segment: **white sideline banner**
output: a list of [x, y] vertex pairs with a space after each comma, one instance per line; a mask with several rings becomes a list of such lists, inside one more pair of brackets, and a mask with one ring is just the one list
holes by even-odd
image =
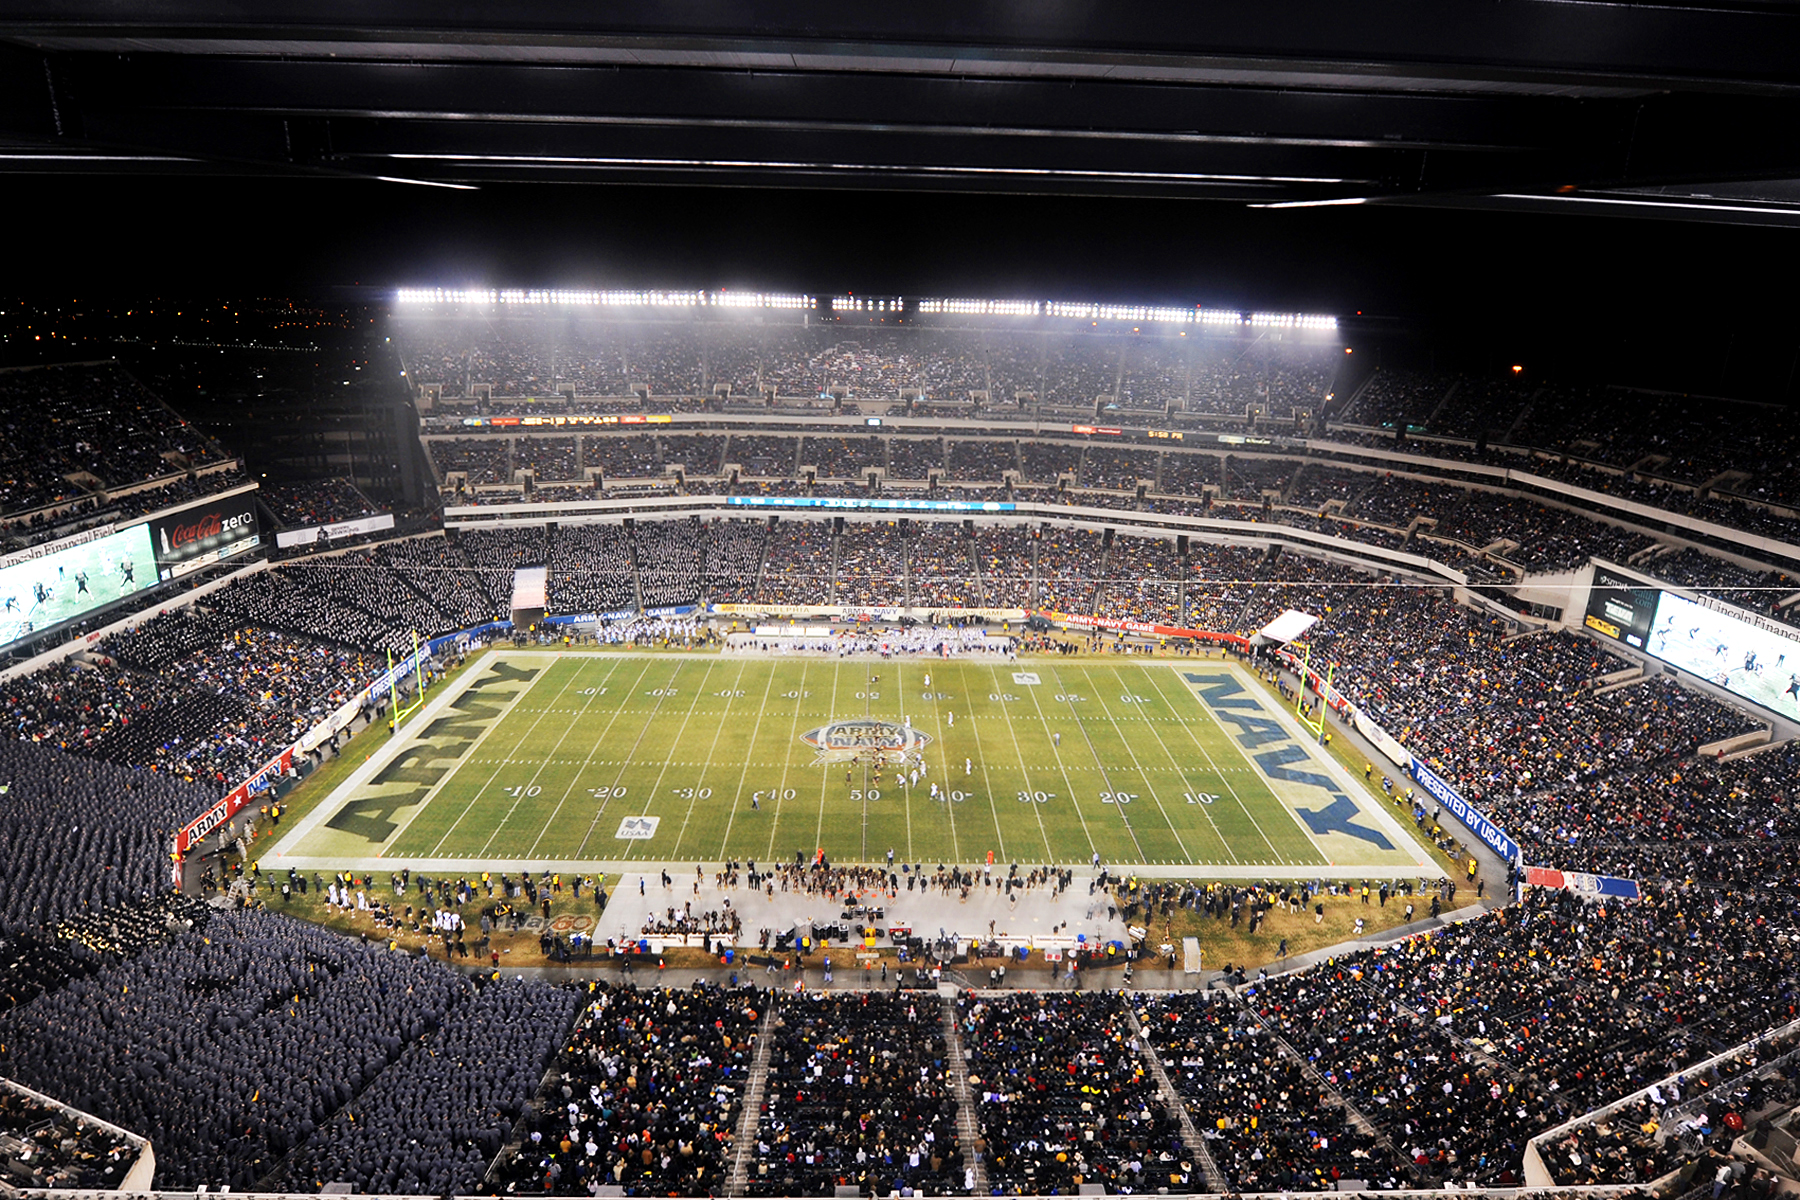
[[276, 534], [277, 548], [287, 548], [299, 545], [314, 545], [322, 540], [328, 543], [341, 538], [392, 529], [396, 524], [391, 512], [324, 525], [283, 531]]

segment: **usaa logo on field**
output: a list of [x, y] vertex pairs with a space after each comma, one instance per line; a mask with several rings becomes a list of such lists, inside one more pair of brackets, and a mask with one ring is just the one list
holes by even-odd
[[858, 718], [832, 722], [802, 735], [801, 740], [817, 751], [816, 763], [846, 761], [856, 758], [874, 758], [880, 761], [897, 762], [906, 756], [923, 750], [932, 740], [930, 736], [905, 724], [869, 718]]

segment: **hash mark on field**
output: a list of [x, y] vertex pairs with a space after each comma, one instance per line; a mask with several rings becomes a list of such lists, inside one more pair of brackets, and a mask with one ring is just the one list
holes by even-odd
[[[692, 817], [699, 794], [703, 789], [700, 785], [705, 779], [706, 764], [689, 764], [702, 766], [702, 771], [689, 798], [689, 804], [678, 832], [674, 850], [679, 851]], [[727, 722], [722, 719], [716, 722], [714, 737], [708, 751], [708, 764], [716, 751], [719, 739]], [[737, 686], [742, 680], [743, 674], [749, 660], [743, 660], [739, 662], [738, 672], [729, 690], [735, 693], [740, 690]], [[721, 717], [730, 711], [734, 698], [728, 698], [725, 711]], [[707, 679], [702, 681], [702, 688], [709, 687], [710, 666]], [[720, 857], [724, 859], [723, 845], [720, 846]]]
[[[620, 769], [612, 783], [613, 790], [606, 799], [602, 801], [576, 850], [574, 857], [579, 858], [587, 843], [591, 838], [612, 798], [617, 794], [617, 786], [623, 775], [625, 764], [629, 763], [635, 755], [635, 751], [642, 741], [644, 731], [648, 729], [649, 722], [641, 729], [639, 734], [626, 758], [619, 762]], [[654, 660], [646, 659], [644, 667], [631, 686], [635, 690], [648, 672], [649, 663]], [[604, 743], [605, 733], [609, 732], [620, 713], [616, 711], [609, 720], [606, 729], [603, 733], [601, 738], [596, 739], [596, 744]], [[671, 683], [675, 677], [671, 676]]]

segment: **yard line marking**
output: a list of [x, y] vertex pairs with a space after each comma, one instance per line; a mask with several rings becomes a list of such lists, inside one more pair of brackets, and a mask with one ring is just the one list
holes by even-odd
[[[455, 818], [431, 850], [430, 856], [436, 856], [455, 830], [475, 807], [475, 803], [472, 799]], [[435, 798], [439, 791], [456, 777], [461, 772], [453, 772], [438, 784], [436, 790], [428, 794], [425, 804], [421, 806], [420, 812]], [[577, 665], [569, 674], [568, 678], [558, 692], [558, 697], [582, 676], [582, 665]], [[474, 796], [478, 799], [487, 792], [500, 772], [500, 768], [496, 768], [483, 783]], [[502, 713], [501, 717], [495, 720], [494, 724], [478, 736], [478, 743], [484, 741], [487, 735], [505, 723], [504, 717], [510, 713]], [[540, 714], [514, 744], [514, 748], [534, 731], [543, 718]], [[543, 679], [537, 679], [520, 693], [521, 697], [533, 690]], [[523, 795], [515, 798], [512, 808], [516, 809], [519, 800], [523, 798]], [[548, 678], [548, 670], [544, 677]], [[555, 669], [553, 664], [550, 670]], [[389, 844], [393, 844], [391, 838]]]
[[[1108, 789], [1116, 793], [1117, 789], [1110, 781], [1110, 776], [1102, 763], [1084, 722], [1076, 714], [1075, 719], [1078, 729], [1083, 733], [1084, 741], [1095, 760], [1097, 768], [1102, 773], [1102, 781]], [[1118, 811], [1121, 821], [1132, 841], [1137, 854], [1137, 861], [1142, 862], [1147, 860], [1140, 842], [1126, 810], [1128, 806], [1115, 803], [1113, 807]], [[1043, 710], [1034, 688], [1028, 688], [1041, 719], [1043, 719]], [[1060, 747], [1053, 743], [1052, 750], [1061, 765]], [[1074, 796], [1071, 782], [1071, 802], [1076, 804], [1079, 811], [1079, 803]], [[1073, 715], [1073, 705], [1069, 704], [1070, 709]]]
[[[998, 701], [999, 706], [1015, 748], [1015, 755], [1019, 762], [1021, 771], [1025, 778], [1028, 790], [1032, 790], [1030, 783], [1030, 773], [1025, 764], [1025, 757], [1019, 745], [1011, 717], [1005, 701]], [[1070, 789], [1069, 799], [1075, 810], [1092, 853], [1098, 853], [1097, 846], [1093, 843], [1085, 818], [1073, 795], [1072, 782], [1065, 771], [1062, 773], [1066, 787]], [[1055, 860], [1054, 850], [1051, 846], [1047, 831], [1037, 805], [1032, 805], [1041, 833], [1045, 840], [1047, 852]], [[998, 668], [989, 667], [989, 671], [992, 676], [993, 686], [996, 692], [1001, 690]], [[1060, 755], [1058, 755], [1058, 767], [1061, 768]]]
[[[615, 792], [619, 781], [630, 764], [635, 761], [636, 751], [654, 720], [656, 713], [661, 707], [663, 700], [667, 699], [666, 695], [657, 698], [657, 703], [641, 728], [630, 750], [623, 756], [619, 770], [615, 774], [613, 785]], [[610, 802], [610, 796], [596, 813], [577, 848], [573, 857], [579, 860]], [[681, 664], [678, 660], [674, 673], [670, 675], [667, 683], [657, 689], [666, 693], [673, 690], [671, 686], [679, 676]], [[638, 681], [634, 681], [633, 687], [634, 692], [642, 677], [641, 673]], [[698, 689], [694, 695], [696, 703], [698, 698]], [[655, 658], [646, 661], [657, 661]]]
[[[1132, 760], [1133, 766], [1150, 792], [1152, 799], [1188, 861], [1194, 861], [1194, 855], [1186, 845], [1179, 830], [1169, 816], [1147, 775], [1138, 760], [1135, 749], [1114, 720], [1109, 706], [1097, 688], [1092, 688], [1093, 675], [1085, 665], [1081, 671], [1087, 679], [1101, 709], [1107, 716]], [[1123, 675], [1116, 666], [1112, 671], [1115, 681], [1123, 686]], [[1053, 668], [1051, 673], [1060, 685], [1060, 672]], [[1115, 787], [1115, 803], [1123, 815], [1125, 806], [1117, 803], [1117, 795]], [[1073, 715], [1073, 703], [1070, 707]]]
[[[1210, 805], [1198, 805], [1203, 815], [1219, 840], [1225, 852], [1235, 864], [1242, 861], [1236, 853], [1231, 840], [1219, 827], [1210, 810]], [[1193, 788], [1198, 786], [1189, 781], [1187, 770], [1182, 767], [1159, 733], [1155, 733], [1157, 743], [1174, 766], [1166, 768], [1177, 772], [1184, 787]], [[1148, 673], [1144, 676], [1151, 679], [1154, 687], [1154, 677]], [[1214, 765], [1213, 769], [1216, 773], [1220, 770]], [[1231, 770], [1237, 768], [1225, 768]]]
[[[935, 743], [943, 757], [941, 772], [940, 796], [949, 821], [953, 854], [960, 860], [960, 840], [956, 827], [954, 814], [956, 807], [949, 795], [953, 771], [946, 728], [942, 721], [938, 719]], [[971, 706], [969, 719], [971, 733], [977, 738], [977, 753], [979, 753], [979, 740]], [[934, 719], [938, 717], [941, 704], [935, 697], [931, 702]], [[998, 837], [998, 831], [996, 826], [997, 839], [1001, 847], [1001, 856], [1005, 857], [1004, 841]], [[947, 665], [947, 660], [932, 660], [932, 665], [941, 667]], [[902, 687], [902, 700], [904, 704], [906, 693]], [[993, 804], [990, 787], [990, 809]], [[934, 698], [938, 693], [934, 689], [931, 694]], [[909, 796], [909, 830], [910, 826], [910, 800]], [[929, 796], [929, 782], [925, 792]]]
[[[698, 795], [707, 772], [712, 766], [718, 741], [725, 727], [732, 705], [739, 697], [729, 695], [725, 708], [719, 715], [713, 739], [709, 746], [707, 758], [704, 762], [692, 764], [701, 767], [701, 773], [694, 786], [694, 796], [690, 797], [689, 804], [674, 846], [676, 850], [680, 849], [696, 806], [700, 799]], [[740, 690], [737, 685], [741, 682], [750, 660], [746, 658], [739, 660], [739, 669], [729, 690], [735, 692]], [[727, 858], [722, 841], [718, 857], [722, 860]]]
[[[1253, 811], [1238, 794], [1222, 771], [1220, 777], [1223, 785], [1234, 801], [1249, 818], [1252, 824], [1268, 846], [1276, 861], [1280, 862], [1295, 861], [1285, 858], [1282, 851], [1276, 848]], [[1217, 771], [1217, 764], [1203, 743], [1194, 733], [1191, 727], [1184, 724], [1184, 729], [1211, 766]], [[1192, 703], [1201, 710], [1209, 721], [1230, 741], [1229, 733], [1195, 696]], [[1147, 671], [1146, 676], [1153, 688], [1166, 698], [1157, 679], [1157, 673]], [[1320, 848], [1320, 857], [1325, 863], [1330, 864], [1330, 858]], [[1271, 787], [1270, 794], [1286, 810], [1286, 805], [1279, 796], [1274, 796]], [[1239, 752], [1235, 742], [1231, 742], [1234, 752]], [[1168, 668], [1172, 671], [1179, 669], [1172, 665]], [[1296, 816], [1295, 824], [1301, 824]], [[1183, 691], [1192, 696], [1184, 687]], [[1174, 711], [1172, 703], [1170, 711]], [[1319, 849], [1315, 842], [1315, 849]]]
[[[693, 696], [672, 743], [672, 747], [683, 744], [685, 731], [706, 688], [707, 682], [714, 664], [708, 664], [701, 679], [693, 688]], [[649, 789], [641, 815], [647, 816], [656, 799], [671, 762], [665, 758], [654, 782]], [[641, 744], [644, 734], [650, 729], [651, 721], [646, 723], [628, 758], [635, 761], [637, 747]], [[637, 857], [639, 843], [633, 840], [622, 857], [633, 860]], [[675, 680], [671, 676], [670, 685]], [[592, 835], [591, 828], [588, 837]]]
[[[592, 763], [594, 755], [598, 753], [618, 716], [616, 709], [599, 736], [595, 738], [588, 756], [571, 776], [563, 794], [548, 817], [526, 856], [530, 858], [535, 857], [538, 846], [554, 825], [557, 817], [570, 796], [581, 781], [581, 775]], [[588, 712], [586, 706], [579, 712], [571, 714], [569, 732], [573, 732], [575, 723]], [[648, 667], [648, 661], [631, 686], [634, 691]], [[611, 678], [616, 667], [603, 678], [602, 683]], [[598, 690], [590, 702], [599, 698]], [[601, 801], [603, 810], [608, 801]], [[569, 763], [576, 762], [570, 758]]]
[[757, 714], [749, 744], [746, 748], [747, 757], [732, 799], [732, 807], [727, 819], [727, 826], [721, 838], [720, 853], [721, 858], [730, 857], [725, 850], [729, 845], [730, 834], [739, 810], [745, 780], [752, 765], [747, 756], [754, 751], [761, 724], [768, 707], [768, 698], [777, 672], [771, 663], [767, 676], [764, 695], [756, 710]]
[[[493, 838], [500, 837], [500, 829], [506, 828], [506, 821], [513, 819], [513, 813], [518, 810], [518, 804], [525, 799], [524, 788], [520, 788], [520, 792], [517, 797], [513, 797], [513, 805], [493, 828], [486, 842], [482, 842], [481, 851], [482, 858], [488, 857], [488, 850], [493, 844]], [[556, 739], [556, 747], [551, 748], [551, 752], [556, 752], [556, 748], [561, 747], [563, 742], [569, 740], [569, 734], [574, 731], [574, 722], [582, 712], [587, 711], [587, 705], [583, 705], [580, 710], [569, 715], [569, 723], [563, 727], [562, 737]], [[536, 779], [540, 774], [544, 774], [544, 762], [541, 758], [535, 771], [531, 773], [531, 779]], [[599, 694], [597, 690], [587, 701], [590, 705], [599, 699]], [[526, 739], [520, 738], [517, 745], [526, 745]], [[674, 671], [679, 675], [681, 667], [677, 666]], [[545, 714], [549, 714], [554, 709], [545, 709]], [[536, 730], [536, 720], [530, 725]], [[562, 697], [562, 693], [558, 693], [558, 701]], [[672, 683], [674, 676], [669, 676]], [[568, 691], [566, 686], [562, 691]], [[541, 832], [537, 837], [543, 837]]]

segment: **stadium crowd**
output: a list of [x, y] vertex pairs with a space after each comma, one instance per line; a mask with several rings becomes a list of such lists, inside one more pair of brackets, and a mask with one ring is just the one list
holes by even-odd
[[718, 1195], [723, 1189], [729, 1155], [761, 1023], [764, 996], [701, 986], [686, 990], [633, 988], [600, 983], [591, 986], [586, 1006], [555, 1062], [561, 1093], [527, 1113], [523, 1145], [494, 1167], [495, 1184], [506, 1194], [590, 1195], [597, 1186], [619, 1186], [626, 1195]]
[[836, 1187], [853, 1186], [867, 1194], [897, 1194], [907, 1186], [917, 1195], [968, 1195], [973, 1189], [974, 1168], [965, 1163], [956, 1128], [957, 1103], [951, 1093], [940, 1006], [933, 994], [870, 991], [846, 994], [800, 993], [777, 1001], [763, 1105], [748, 1196], [832, 1196]]
[[1118, 1000], [1103, 994], [1039, 992], [958, 997], [957, 1015], [988, 1156], [987, 1174], [997, 1194], [1074, 1194], [1085, 1184], [1100, 1184], [1112, 1192], [1191, 1191], [1197, 1178], [1190, 1148], [1183, 1146], [1178, 1118], [1168, 1110]]

